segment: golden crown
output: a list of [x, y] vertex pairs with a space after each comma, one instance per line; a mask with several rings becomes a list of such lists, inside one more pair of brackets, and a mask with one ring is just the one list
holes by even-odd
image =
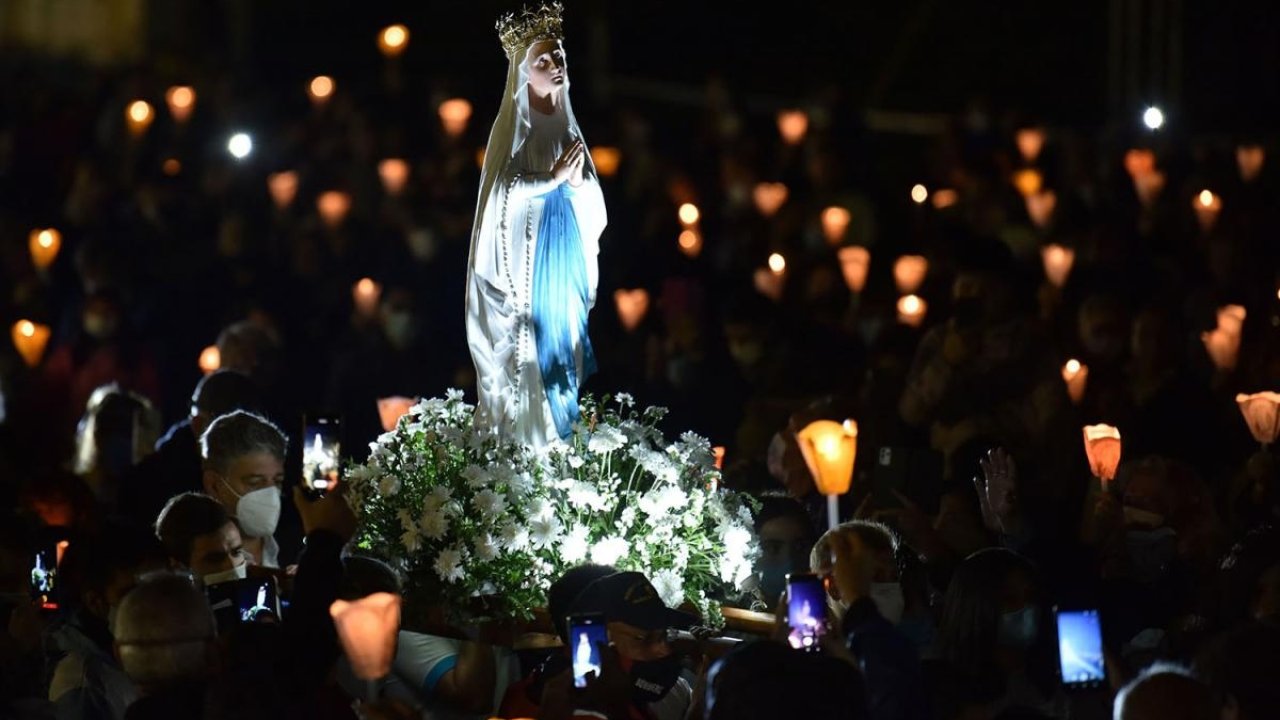
[[509, 58], [540, 40], [559, 40], [563, 38], [562, 19], [563, 6], [560, 2], [544, 3], [536, 9], [525, 8], [519, 13], [512, 12], [502, 15], [496, 23], [496, 28], [505, 53]]

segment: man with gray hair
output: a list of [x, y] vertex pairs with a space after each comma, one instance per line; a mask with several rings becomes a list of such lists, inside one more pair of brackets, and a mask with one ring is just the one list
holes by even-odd
[[1146, 668], [1117, 694], [1113, 708], [1113, 720], [1219, 720], [1233, 715], [1226, 713], [1222, 702], [1208, 685], [1195, 677], [1190, 670], [1180, 665], [1164, 662], [1157, 662]]
[[123, 598], [118, 611], [114, 648], [124, 670], [140, 691], [141, 698], [129, 707], [125, 718], [160, 717], [200, 717], [203, 713], [206, 684], [218, 669], [218, 651], [214, 618], [206, 598], [190, 576], [180, 573], [163, 572], [147, 576]]
[[203, 484], [206, 493], [219, 501], [236, 520], [243, 537], [244, 549], [250, 553], [255, 564], [272, 568], [279, 568], [279, 547], [273, 536], [280, 517], [285, 454], [287, 442], [285, 435], [278, 427], [260, 415], [243, 411], [236, 411], [215, 419], [201, 437]]

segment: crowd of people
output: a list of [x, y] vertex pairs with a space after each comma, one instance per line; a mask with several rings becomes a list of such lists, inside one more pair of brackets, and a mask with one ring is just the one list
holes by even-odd
[[[585, 386], [668, 407], [667, 429], [696, 431], [725, 447], [724, 486], [758, 497], [756, 609], [775, 613], [777, 628], [707, 635], [704, 620], [663, 605], [642, 568], [576, 567], [548, 588], [549, 648], [515, 642], [533, 627], [455, 627], [448, 607], [406, 611], [391, 672], [370, 691], [344, 656], [328, 610], [333, 601], [401, 590], [396, 570], [349, 547], [357, 522], [339, 489], [318, 499], [300, 491], [302, 414], [322, 411], [342, 417], [342, 455], [358, 462], [381, 429], [378, 398], [438, 396], [455, 386], [476, 397], [463, 324], [463, 294], [485, 113], [459, 133], [401, 82], [354, 81], [309, 102], [302, 86], [257, 94], [205, 77], [187, 121], [169, 116], [163, 98], [168, 78], [139, 75], [100, 83], [6, 70], [0, 78], [0, 314], [15, 334], [0, 350], [0, 717], [31, 718], [317, 717], [760, 718], [1267, 718], [1280, 711], [1280, 482], [1273, 446], [1256, 441], [1237, 406], [1236, 394], [1280, 390], [1280, 259], [1277, 174], [1262, 135], [1192, 137], [1176, 131], [1082, 132], [976, 106], [927, 140], [871, 133], [838, 95], [805, 98], [801, 115], [748, 112], [728, 81], [711, 79], [697, 111], [663, 112], [620, 103], [605, 111], [579, 96], [580, 113], [597, 161], [610, 222], [601, 240], [599, 300], [589, 319], [600, 371]], [[835, 529], [796, 438], [812, 419], [858, 420], [858, 462]], [[1074, 688], [1062, 674], [1056, 616], [1082, 609], [1100, 617], [1105, 670], [1098, 684]], [[788, 646], [788, 576], [823, 577], [828, 609], [818, 653]], [[566, 616], [601, 613], [611, 640], [588, 687], [574, 687]], [[1080, 441], [1084, 424], [1117, 426], [1124, 450], [1116, 477], [1096, 478]], [[865, 247], [870, 261], [865, 282], [849, 275], [840, 250]], [[244, 117], [258, 118], [252, 145], [225, 150]], [[408, 182], [400, 188], [379, 161], [404, 158]], [[149, 99], [154, 117], [142, 126], [128, 115], [136, 98]], [[895, 262], [901, 255], [925, 258], [918, 282]], [[57, 229], [53, 254], [34, 248], [42, 228]], [[22, 321], [50, 330], [36, 351]], [[250, 587], [248, 599], [209, 590]]]

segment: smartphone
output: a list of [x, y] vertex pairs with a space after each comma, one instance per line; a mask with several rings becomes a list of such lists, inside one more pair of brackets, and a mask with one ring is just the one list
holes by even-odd
[[280, 621], [281, 615], [278, 589], [275, 577], [252, 577], [219, 583], [205, 589], [212, 609], [221, 629], [239, 623], [274, 623]]
[[917, 505], [924, 513], [932, 515], [938, 513], [943, 487], [944, 460], [941, 453], [930, 448], [883, 446], [878, 449], [875, 467], [872, 472], [873, 503], [877, 509], [901, 508], [902, 504], [895, 493], [901, 494]]
[[568, 615], [566, 623], [572, 659], [572, 668], [575, 688], [586, 688], [589, 673], [593, 674], [595, 678], [599, 678], [602, 666], [601, 647], [608, 644], [607, 626], [603, 613], [580, 613]]
[[61, 554], [59, 544], [65, 549], [65, 541], [61, 543], [51, 543], [44, 545], [33, 553], [30, 571], [29, 591], [31, 599], [42, 611], [55, 611], [59, 609], [58, 596], [58, 571]]
[[1057, 625], [1060, 675], [1063, 686], [1069, 689], [1102, 687], [1106, 679], [1100, 619], [1097, 608], [1071, 609], [1054, 608]]
[[304, 419], [303, 439], [302, 482], [304, 489], [313, 496], [320, 496], [335, 486], [341, 477], [341, 459], [340, 450], [341, 418], [335, 415], [321, 414], [307, 414]]
[[824, 583], [821, 577], [812, 573], [797, 573], [787, 575], [788, 627], [788, 642], [794, 648], [809, 652], [820, 652], [820, 637], [825, 634], [828, 628], [827, 605], [827, 596]]

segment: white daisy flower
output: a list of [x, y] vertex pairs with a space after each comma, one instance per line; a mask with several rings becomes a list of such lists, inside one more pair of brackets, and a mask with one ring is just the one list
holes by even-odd
[[663, 569], [652, 574], [651, 581], [656, 591], [664, 603], [669, 607], [677, 607], [683, 603], [684, 599], [683, 577], [672, 569]]
[[473, 540], [473, 546], [476, 558], [482, 561], [488, 561], [497, 558], [499, 553], [499, 548], [493, 537], [487, 534], [483, 534]]
[[562, 529], [560, 521], [556, 516], [537, 516], [529, 522], [529, 535], [532, 546], [537, 549], [545, 549], [550, 547], [559, 540]]

